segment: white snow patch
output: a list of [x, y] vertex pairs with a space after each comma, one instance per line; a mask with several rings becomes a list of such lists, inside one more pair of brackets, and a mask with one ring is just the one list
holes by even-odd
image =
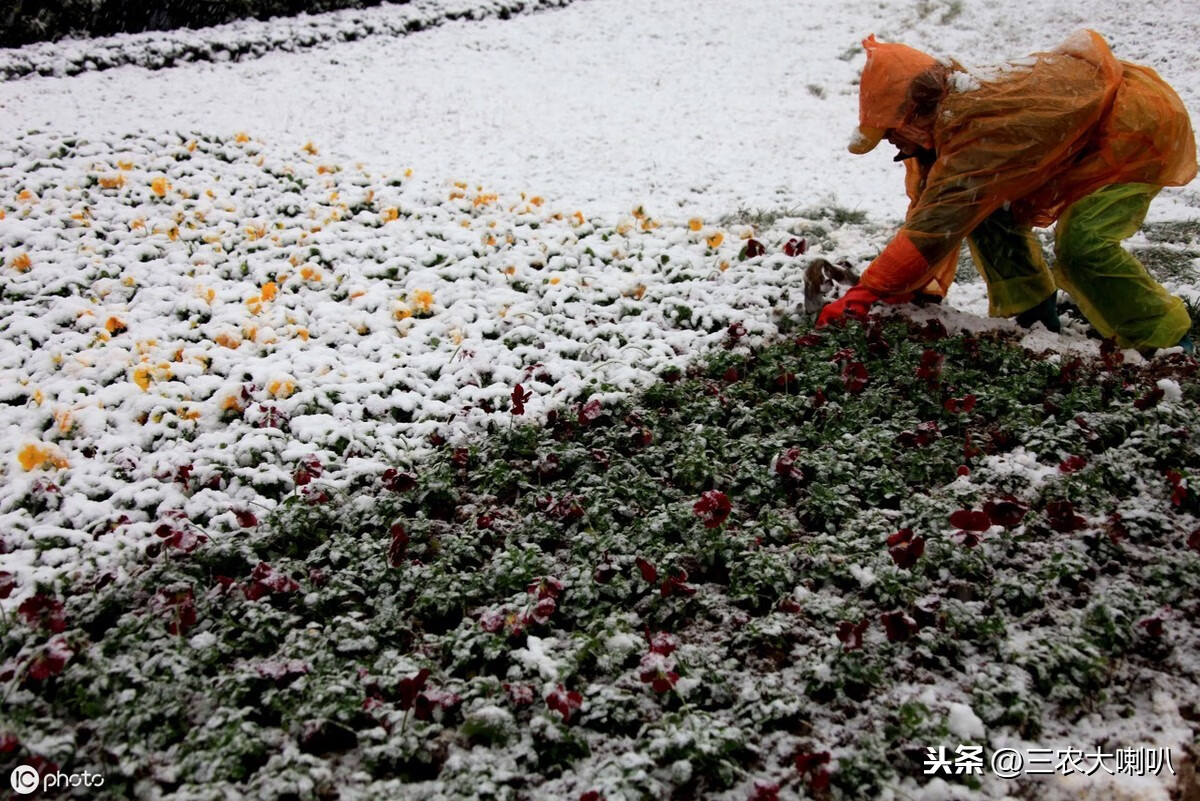
[[1176, 381], [1168, 378], [1164, 378], [1156, 381], [1156, 386], [1164, 392], [1163, 399], [1169, 402], [1180, 402], [1183, 398], [1182, 389]]
[[554, 660], [547, 652], [547, 647], [554, 647], [555, 637], [542, 638], [528, 634], [526, 647], [513, 650], [511, 654], [513, 658], [520, 662], [530, 669], [537, 671], [542, 678], [549, 681], [556, 681], [559, 676], [558, 668]]
[[950, 733], [956, 736], [963, 742], [978, 742], [984, 739], [986, 732], [983, 722], [974, 712], [969, 705], [961, 703], [949, 703], [946, 722]]

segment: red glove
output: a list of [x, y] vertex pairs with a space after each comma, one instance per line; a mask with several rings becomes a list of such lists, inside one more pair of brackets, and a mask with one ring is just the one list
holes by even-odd
[[873, 304], [881, 299], [880, 295], [860, 284], [850, 288], [840, 299], [826, 305], [821, 311], [818, 317], [817, 328], [822, 327], [845, 316], [849, 311], [859, 315], [866, 315]]

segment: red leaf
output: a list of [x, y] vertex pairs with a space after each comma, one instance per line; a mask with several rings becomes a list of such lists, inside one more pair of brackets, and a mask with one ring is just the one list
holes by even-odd
[[920, 378], [931, 381], [937, 379], [941, 373], [944, 360], [944, 355], [934, 350], [928, 349], [923, 352], [916, 374]]
[[940, 439], [942, 435], [939, 427], [936, 421], [927, 421], [918, 424], [916, 428], [915, 441], [918, 446], [925, 446]]
[[889, 642], [904, 641], [917, 632], [919, 628], [917, 622], [902, 611], [893, 611], [882, 614], [880, 618], [885, 630]]
[[799, 463], [804, 453], [799, 447], [792, 447], [778, 457], [775, 464], [775, 473], [788, 481], [801, 482], [805, 480], [805, 473]]
[[1134, 401], [1134, 407], [1139, 410], [1145, 410], [1158, 404], [1163, 398], [1166, 392], [1161, 388], [1155, 387]]
[[951, 514], [949, 519], [952, 526], [965, 530], [975, 532], [985, 532], [991, 525], [991, 521], [989, 517], [986, 513], [974, 510], [961, 509]]
[[956, 531], [950, 538], [968, 548], [975, 548], [981, 541], [977, 533], [965, 531]]
[[842, 372], [842, 381], [847, 392], [851, 394], [860, 394], [865, 388], [869, 381], [869, 374], [864, 364], [857, 362], [852, 362], [845, 365]]
[[937, 319], [930, 319], [925, 325], [916, 335], [916, 339], [929, 342], [943, 339], [948, 336], [948, 332], [944, 325]]
[[1087, 464], [1087, 460], [1080, 456], [1076, 455], [1072, 455], [1061, 462], [1058, 466], [1058, 470], [1065, 474], [1073, 473], [1083, 469]]
[[410, 539], [403, 525], [398, 522], [390, 527], [390, 533], [392, 538], [388, 553], [388, 562], [391, 567], [399, 567], [403, 562]]
[[701, 518], [706, 528], [717, 528], [726, 520], [731, 511], [731, 505], [729, 500], [723, 492], [715, 490], [709, 490], [702, 493], [700, 500], [694, 504], [693, 510], [697, 517]]
[[882, 325], [873, 322], [868, 329], [867, 334], [868, 351], [873, 355], [881, 358], [891, 354], [891, 347], [884, 334]]
[[778, 783], [773, 783], [758, 778], [754, 783], [748, 801], [778, 801], [781, 787]]
[[74, 656], [74, 652], [63, 637], [54, 637], [46, 645], [45, 650], [40, 653], [31, 661], [28, 671], [28, 677], [36, 681], [41, 681], [61, 673], [68, 661]]
[[637, 557], [635, 563], [640, 571], [642, 576], [645, 581], [651, 584], [657, 583], [658, 574], [656, 568], [646, 560], [641, 557]]
[[503, 629], [506, 622], [506, 617], [503, 612], [495, 610], [486, 610], [480, 614], [479, 623], [482, 630], [489, 633], [496, 633]]
[[795, 755], [794, 760], [797, 769], [802, 775], [818, 769], [830, 762], [830, 753], [827, 751], [816, 753], [800, 753]]
[[657, 632], [651, 635], [648, 633], [649, 647], [650, 652], [660, 654], [664, 656], [669, 655], [675, 651], [677, 647], [677, 643], [674, 637], [670, 634], [666, 632]]
[[525, 410], [524, 404], [531, 398], [532, 392], [524, 390], [521, 384], [516, 384], [511, 394], [512, 406], [512, 413], [515, 415], [523, 415]]
[[1028, 511], [1028, 507], [1009, 494], [984, 504], [983, 510], [993, 524], [999, 525], [1005, 528], [1012, 528], [1020, 524], [1025, 515]]
[[854, 350], [851, 348], [842, 348], [831, 356], [829, 360], [831, 362], [850, 362], [854, 361], [856, 355]]
[[165, 544], [169, 547], [188, 553], [207, 541], [208, 538], [189, 529], [179, 529], [163, 524], [156, 531], [157, 535], [165, 538]]
[[923, 554], [925, 546], [925, 540], [920, 536], [907, 541], [903, 541], [889, 546], [889, 553], [892, 557], [896, 565], [902, 569], [909, 569], [916, 563]]
[[1171, 501], [1173, 506], [1181, 506], [1187, 496], [1187, 487], [1185, 479], [1178, 471], [1172, 470], [1168, 470], [1166, 476], [1172, 487], [1172, 494]]
[[862, 643], [863, 635], [869, 625], [869, 619], [863, 619], [857, 624], [847, 621], [839, 621], [836, 633], [839, 640], [843, 643], [843, 647], [845, 651], [857, 650], [862, 647]]
[[309, 455], [302, 460], [301, 464], [294, 473], [294, 483], [298, 486], [304, 486], [310, 483], [312, 479], [320, 477], [323, 471], [322, 465], [318, 458], [314, 455]]
[[556, 598], [561, 594], [565, 587], [562, 582], [552, 577], [544, 577], [530, 583], [527, 587], [527, 594], [536, 594], [539, 599], [550, 598]]
[[1061, 533], [1071, 533], [1085, 527], [1088, 523], [1085, 519], [1076, 514], [1070, 501], [1061, 500], [1048, 503], [1046, 507], [1048, 522], [1052, 529]]
[[602, 413], [602, 407], [599, 399], [592, 399], [583, 405], [578, 415], [578, 420], [581, 425], [587, 425], [598, 419]]
[[155, 597], [154, 603], [160, 614], [164, 616], [167, 623], [166, 628], [170, 634], [178, 636], [196, 624], [197, 618], [193, 593], [189, 590], [171, 592], [165, 591], [159, 591]]
[[982, 454], [983, 451], [973, 445], [971, 433], [967, 432], [964, 437], [963, 458], [968, 461], [973, 458]]
[[411, 490], [416, 486], [416, 477], [409, 473], [399, 471], [394, 468], [387, 468], [382, 475], [382, 481], [385, 488], [392, 492], [401, 493]]
[[43, 594], [39, 593], [25, 600], [18, 608], [18, 612], [31, 627], [42, 628], [54, 633], [62, 633], [66, 628], [64, 608], [62, 602]]
[[800, 347], [811, 347], [819, 345], [824, 341], [823, 337], [819, 334], [815, 333], [810, 333], [797, 337], [795, 340], [795, 344]]
[[529, 616], [531, 620], [539, 624], [543, 624], [547, 622], [556, 610], [557, 604], [553, 597], [543, 597], [535, 605]]
[[[276, 571], [273, 567], [265, 563], [260, 562], [251, 573], [252, 587], [256, 584], [267, 591], [285, 594], [293, 592], [299, 589], [299, 584], [294, 580], [284, 573]], [[255, 589], [255, 593], [260, 593], [260, 589]]]
[[527, 706], [533, 703], [535, 698], [533, 686], [525, 684], [510, 684], [506, 682], [502, 686], [510, 701], [514, 706], [518, 707]]
[[610, 562], [606, 561], [598, 565], [594, 572], [593, 578], [596, 583], [603, 584], [609, 584], [618, 572], [617, 568]]
[[430, 673], [429, 669], [422, 669], [414, 676], [401, 679], [397, 685], [398, 703], [399, 707], [403, 712], [412, 708], [418, 695], [425, 687]]
[[673, 671], [661, 673], [651, 682], [652, 688], [656, 693], [663, 694], [670, 691], [675, 685], [679, 678], [679, 674]]
[[1115, 337], [1110, 337], [1103, 340], [1100, 348], [1101, 360], [1107, 369], [1112, 370], [1122, 364], [1124, 360], [1124, 354], [1117, 345]]
[[975, 408], [977, 400], [973, 394], [969, 394], [962, 398], [957, 398], [951, 397], [945, 401], [944, 407], [948, 412], [956, 414], [961, 413], [968, 413]]
[[1164, 621], [1161, 611], [1153, 615], [1137, 622], [1137, 626], [1144, 629], [1149, 636], [1156, 638], [1161, 638], [1165, 630], [1164, 625]]
[[558, 684], [556, 689], [546, 696], [546, 703], [551, 710], [559, 712], [565, 722], [569, 721], [574, 711], [582, 707], [582, 695], [575, 691], [567, 691], [562, 684]]
[[808, 782], [811, 790], [815, 792], [820, 792], [825, 790], [829, 787], [831, 779], [831, 773], [827, 770], [822, 768], [809, 777]]
[[695, 588], [685, 583], [687, 578], [687, 572], [680, 571], [664, 580], [660, 588], [660, 593], [662, 597], [669, 597], [673, 595], [686, 596], [693, 596], [696, 592]]

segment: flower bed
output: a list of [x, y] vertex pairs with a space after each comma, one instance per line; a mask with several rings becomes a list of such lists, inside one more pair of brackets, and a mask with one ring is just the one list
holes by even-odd
[[[90, 142], [29, 134], [0, 163], [0, 362], [7, 419], [0, 487], [0, 755], [0, 768], [103, 772], [110, 797], [607, 797], [993, 797], [1011, 786], [993, 775], [926, 776], [927, 747], [1172, 748], [1180, 772], [1196, 733], [1200, 506], [1191, 485], [1198, 443], [1196, 361], [1175, 354], [1146, 362], [1104, 344], [1093, 357], [1022, 350], [1010, 325], [949, 333], [959, 317], [945, 309], [814, 332], [799, 311], [804, 258], [863, 241], [857, 224], [795, 217], [764, 228], [659, 219], [641, 207], [615, 222], [561, 209], [533, 194], [505, 198], [478, 185], [372, 175], [323, 160], [317, 144], [283, 155], [247, 137], [169, 136]], [[1132, 778], [1092, 777], [1094, 797], [1115, 797]], [[1030, 779], [1021, 791], [1044, 799], [1066, 790]]]

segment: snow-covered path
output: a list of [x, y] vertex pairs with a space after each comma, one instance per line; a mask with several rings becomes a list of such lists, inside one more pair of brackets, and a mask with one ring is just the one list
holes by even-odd
[[[285, 149], [314, 141], [331, 157], [389, 173], [409, 168], [426, 177], [484, 183], [502, 190], [528, 190], [593, 213], [624, 213], [640, 203], [660, 215], [719, 215], [743, 208], [773, 210], [835, 205], [891, 219], [904, 210], [897, 170], [884, 150], [856, 159], [844, 152], [847, 135], [856, 119], [856, 79], [863, 59], [857, 42], [869, 32], [971, 63], [988, 63], [1051, 47], [1080, 26], [1094, 27], [1108, 37], [1117, 56], [1153, 65], [1176, 87], [1191, 110], [1200, 109], [1200, 16], [1187, 0], [986, 3], [975, 0], [852, 0], [841, 2], [678, 0], [649, 4], [633, 0], [582, 0], [563, 10], [507, 20], [455, 23], [405, 38], [379, 37], [301, 53], [276, 53], [245, 63], [193, 64], [156, 72], [130, 67], [66, 78], [38, 78], [0, 84], [0, 137], [11, 138], [33, 127], [92, 136], [139, 129], [221, 134], [243, 131]], [[1182, 205], [1200, 205], [1200, 189], [1167, 192], [1152, 213], [1160, 218], [1187, 214]]]

